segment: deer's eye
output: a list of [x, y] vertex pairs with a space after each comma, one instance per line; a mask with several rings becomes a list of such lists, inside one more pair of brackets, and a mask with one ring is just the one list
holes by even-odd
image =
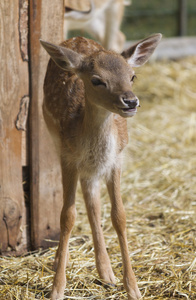
[[131, 82], [135, 82], [133, 81], [138, 77], [135, 75], [133, 75], [131, 79]]
[[95, 86], [105, 86], [106, 88], [106, 85], [103, 81], [98, 78], [95, 77], [91, 79], [92, 84]]

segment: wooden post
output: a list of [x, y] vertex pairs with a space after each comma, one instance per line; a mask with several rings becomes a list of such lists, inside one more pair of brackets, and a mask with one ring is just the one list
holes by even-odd
[[185, 36], [187, 33], [187, 0], [179, 0], [179, 8], [178, 25], [178, 32], [179, 36]]
[[46, 240], [54, 239], [58, 241], [60, 229], [60, 213], [62, 205], [62, 196], [61, 173], [59, 164], [53, 143], [45, 125], [42, 114], [43, 90], [43, 86], [44, 78], [49, 57], [39, 43], [40, 38], [47, 41], [53, 42], [57, 44], [63, 40], [63, 14], [64, 16], [63, 0], [32, 0], [30, 3], [30, 52], [31, 90], [30, 120], [29, 124], [30, 130], [30, 164], [31, 168], [30, 172], [31, 184], [31, 237], [33, 248], [46, 247], [55, 244]]
[[[8, 0], [0, 2], [0, 9], [1, 13], [0, 24], [0, 102], [0, 251], [15, 250], [19, 252], [26, 247], [25, 232], [25, 224], [26, 224], [24, 199], [22, 181], [22, 133], [19, 129], [26, 129], [17, 127], [16, 121], [20, 119], [20, 114], [24, 97], [28, 100], [28, 66], [24, 40], [21, 43], [21, 34], [25, 39], [25, 26], [27, 30], [27, 8], [25, 0]], [[23, 25], [21, 23], [23, 19]]]

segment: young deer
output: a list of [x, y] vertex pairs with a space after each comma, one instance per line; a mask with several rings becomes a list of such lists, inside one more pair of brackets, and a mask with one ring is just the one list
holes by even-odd
[[132, 91], [133, 80], [135, 76], [132, 68], [141, 66], [148, 60], [161, 39], [161, 34], [155, 34], [139, 42], [125, 51], [121, 55], [111, 51], [107, 51], [96, 42], [80, 37], [69, 39], [58, 46], [41, 40], [42, 45], [52, 58], [49, 62], [45, 78], [43, 112], [47, 126], [55, 142], [61, 163], [64, 200], [60, 221], [61, 229], [60, 241], [55, 260], [56, 273], [51, 296], [52, 300], [63, 297], [66, 284], [65, 269], [68, 262], [68, 241], [76, 218], [75, 195], [78, 178], [80, 179], [83, 194], [92, 231], [97, 269], [100, 276], [105, 282], [115, 284], [115, 278], [106, 249], [101, 224], [101, 214], [99, 194], [99, 178], [105, 178], [111, 202], [111, 219], [118, 236], [122, 255], [123, 269], [123, 281], [129, 300], [139, 299], [141, 295], [137, 285], [135, 276], [131, 266], [129, 255], [126, 232], [126, 217], [120, 193], [121, 154], [128, 141], [126, 118], [136, 114], [139, 101]]

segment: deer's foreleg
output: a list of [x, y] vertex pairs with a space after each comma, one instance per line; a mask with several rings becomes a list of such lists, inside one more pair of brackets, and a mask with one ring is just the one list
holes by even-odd
[[71, 231], [74, 225], [76, 215], [75, 202], [75, 195], [77, 183], [77, 178], [78, 178], [76, 170], [70, 169], [62, 163], [62, 173], [63, 191], [63, 195], [64, 201], [60, 219], [60, 225], [61, 229], [59, 246], [57, 252], [55, 265], [57, 265], [56, 273], [55, 276], [51, 295], [51, 299], [54, 300], [62, 298], [64, 294], [64, 290], [66, 285], [66, 281], [65, 270], [67, 262], [68, 254], [68, 244]]
[[87, 179], [81, 179], [81, 185], [86, 205], [88, 216], [92, 231], [94, 245], [95, 251], [96, 264], [98, 272], [100, 276], [105, 282], [110, 283], [115, 283], [115, 278], [112, 269], [110, 261], [106, 248], [104, 239], [103, 232], [101, 225], [101, 210], [100, 206], [101, 206], [99, 194], [99, 183], [97, 180]]

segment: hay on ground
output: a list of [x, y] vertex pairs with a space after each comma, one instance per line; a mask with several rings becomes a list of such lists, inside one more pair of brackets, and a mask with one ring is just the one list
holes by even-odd
[[[140, 97], [141, 105], [137, 116], [129, 120], [129, 126], [130, 142], [125, 155], [121, 189], [127, 215], [127, 229], [131, 261], [135, 272], [142, 295], [146, 299], [196, 299], [196, 151], [196, 57], [176, 61], [151, 63], [138, 70], [135, 86], [135, 93]], [[122, 267], [120, 251], [117, 238], [110, 221], [110, 205], [106, 192], [103, 186], [102, 195], [102, 209], [103, 227], [109, 254], [117, 280], [116, 287], [106, 286], [100, 282], [95, 266], [94, 253], [91, 234], [80, 190], [77, 195], [77, 205], [78, 215], [70, 243], [70, 262], [67, 271], [67, 286], [64, 299], [127, 299], [122, 282]], [[35, 252], [19, 258], [15, 257], [0, 257], [0, 299], [46, 299], [51, 291], [53, 277], [54, 273], [52, 269], [56, 248], [52, 248], [46, 251]]]

